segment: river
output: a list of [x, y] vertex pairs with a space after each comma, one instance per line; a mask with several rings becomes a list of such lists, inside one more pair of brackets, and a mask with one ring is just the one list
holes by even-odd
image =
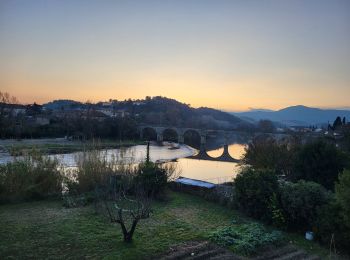
[[[185, 158], [197, 153], [198, 151], [186, 145], [178, 145], [178, 149], [173, 149], [171, 144], [166, 143], [162, 147], [155, 144], [150, 145], [150, 159], [155, 162], [158, 161], [173, 161], [177, 166], [177, 170], [180, 176], [190, 178], [207, 181], [215, 183], [220, 183], [230, 181], [235, 177], [239, 170], [238, 163], [214, 161], [209, 161]], [[109, 159], [113, 157], [120, 158], [125, 162], [132, 163], [137, 163], [143, 161], [146, 156], [146, 145], [136, 145], [136, 146], [114, 149], [108, 149], [104, 151]], [[76, 153], [71, 153], [55, 155], [48, 155], [51, 157], [56, 157], [64, 167], [75, 167], [77, 159], [82, 152], [74, 152]], [[232, 157], [239, 159], [244, 153], [245, 145], [236, 143], [229, 145], [229, 152]], [[13, 157], [5, 153], [0, 153], [0, 165], [13, 160]], [[224, 149], [222, 148], [207, 152], [212, 157], [217, 157], [221, 155]]]

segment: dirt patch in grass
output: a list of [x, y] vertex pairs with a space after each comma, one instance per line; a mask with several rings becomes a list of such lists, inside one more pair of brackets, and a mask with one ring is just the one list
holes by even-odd
[[231, 260], [239, 259], [243, 259], [232, 252], [224, 248], [218, 246], [207, 241], [187, 241], [189, 242], [181, 243], [171, 247], [167, 252], [153, 258], [154, 259], [166, 260], [185, 259], [226, 259], [233, 259]]
[[196, 209], [190, 208], [184, 208], [180, 207], [182, 208], [175, 208], [169, 209], [169, 210], [168, 214], [176, 218], [181, 219], [188, 219], [188, 220], [192, 219], [197, 218], [198, 211]]

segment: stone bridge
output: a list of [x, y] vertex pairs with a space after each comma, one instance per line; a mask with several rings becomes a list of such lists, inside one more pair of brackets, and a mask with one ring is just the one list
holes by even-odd
[[[157, 142], [163, 142], [164, 133], [166, 130], [170, 130], [174, 131], [177, 135], [177, 142], [180, 144], [184, 144], [185, 140], [185, 134], [190, 131], [197, 133], [200, 138], [200, 146], [199, 153], [193, 156], [186, 157], [192, 159], [196, 159], [216, 161], [235, 162], [239, 162], [239, 160], [234, 158], [229, 154], [228, 147], [228, 137], [233, 133], [237, 134], [237, 131], [215, 130], [206, 129], [186, 128], [158, 126], [147, 125], [139, 126], [140, 139], [144, 139], [144, 129], [152, 129], [156, 134], [157, 138]], [[225, 138], [224, 151], [222, 155], [214, 158], [207, 154], [206, 150], [206, 146], [207, 136], [213, 132], [222, 134]]]

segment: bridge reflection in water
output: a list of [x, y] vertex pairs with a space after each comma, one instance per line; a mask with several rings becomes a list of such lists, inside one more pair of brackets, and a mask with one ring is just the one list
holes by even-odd
[[[145, 125], [139, 126], [140, 138], [143, 139], [144, 137], [144, 130], [149, 129], [153, 130], [156, 135], [156, 139], [159, 143], [163, 142], [164, 133], [168, 130], [172, 130], [177, 136], [177, 141], [179, 144], [183, 144], [185, 140], [185, 136], [186, 132], [191, 131], [195, 132], [198, 136], [200, 140], [200, 148], [198, 154], [186, 158], [191, 159], [196, 159], [201, 160], [214, 161], [229, 162], [238, 163], [240, 160], [232, 157], [229, 152], [228, 146], [229, 146], [228, 142], [230, 135], [240, 133], [236, 131], [216, 130], [210, 130], [190, 128], [169, 127], [157, 126]], [[223, 148], [223, 153], [218, 157], [212, 157], [207, 153], [206, 148], [207, 136], [214, 132], [219, 133], [224, 136], [225, 142]]]
[[225, 144], [223, 153], [218, 157], [213, 157], [209, 155], [205, 149], [200, 149], [198, 153], [195, 155], [187, 157], [185, 158], [191, 159], [206, 160], [210, 161], [214, 161], [231, 162], [236, 163], [240, 162], [240, 160], [232, 157], [229, 152], [228, 150], [228, 146], [229, 145]]

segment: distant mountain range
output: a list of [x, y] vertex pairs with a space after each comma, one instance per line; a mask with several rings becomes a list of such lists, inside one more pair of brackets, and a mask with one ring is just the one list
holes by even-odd
[[[161, 121], [165, 123], [178, 125], [196, 124], [199, 126], [207, 125], [228, 128], [242, 124], [256, 123], [260, 120], [267, 119], [273, 121], [276, 125], [291, 126], [307, 126], [314, 125], [321, 126], [333, 123], [337, 116], [346, 117], [347, 121], [350, 121], [350, 110], [332, 109], [322, 109], [309, 107], [301, 105], [289, 107], [276, 111], [265, 109], [255, 109], [245, 112], [234, 112], [226, 113], [222, 111], [203, 107], [196, 109], [172, 99], [161, 97], [155, 97], [148, 99], [131, 101], [127, 100], [123, 101], [112, 101], [114, 109], [120, 109], [141, 115], [143, 119], [149, 123], [154, 123], [159, 122], [160, 118], [159, 113], [162, 114]], [[46, 108], [56, 110], [84, 109], [87, 104], [72, 100], [56, 100], [42, 105]], [[94, 104], [95, 108], [102, 107], [102, 102]]]
[[261, 109], [262, 110], [256, 109], [245, 112], [232, 112], [232, 114], [250, 122], [256, 122], [263, 119], [267, 119], [272, 121], [278, 123], [288, 126], [299, 126], [320, 125], [324, 125], [328, 123], [333, 123], [337, 116], [344, 117], [349, 121], [350, 119], [350, 110], [323, 109], [308, 107], [299, 105], [285, 108], [277, 111]]

